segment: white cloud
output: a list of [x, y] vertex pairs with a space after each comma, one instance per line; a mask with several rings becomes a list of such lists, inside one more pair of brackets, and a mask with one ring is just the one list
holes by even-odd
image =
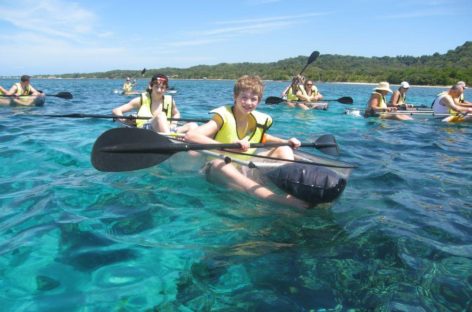
[[328, 12], [319, 12], [317, 13], [308, 13], [293, 15], [289, 15], [270, 17], [258, 18], [248, 19], [244, 19], [229, 21], [219, 21], [214, 23], [217, 24], [239, 24], [258, 23], [278, 21], [291, 21], [294, 23], [300, 21], [304, 22], [305, 20], [306, 19], [317, 16], [323, 16], [331, 14]]
[[0, 6], [0, 19], [12, 25], [20, 31], [28, 31], [34, 34], [39, 34], [61, 38], [67, 40], [74, 40], [78, 41], [84, 35], [92, 34], [97, 18], [94, 13], [81, 7], [76, 3], [57, 0], [44, 0], [40, 1], [24, 0], [10, 2], [6, 5]]
[[274, 32], [281, 29], [288, 29], [310, 21], [311, 17], [330, 14], [325, 12], [318, 13], [306, 13], [302, 14], [259, 18], [234, 20], [232, 21], [218, 21], [213, 24], [220, 25], [227, 25], [230, 27], [223, 27], [205, 30], [199, 30], [190, 32], [185, 34], [193, 38], [198, 37], [198, 40], [193, 39], [187, 40], [183, 40], [179, 42], [170, 43], [169, 46], [200, 45], [205, 45], [211, 43], [224, 41], [232, 38], [250, 34], [261, 34]]

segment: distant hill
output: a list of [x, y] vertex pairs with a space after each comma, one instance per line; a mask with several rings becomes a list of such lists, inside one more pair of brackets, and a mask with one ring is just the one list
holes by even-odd
[[[462, 80], [472, 85], [472, 42], [468, 41], [461, 46], [444, 54], [434, 53], [433, 55], [416, 57], [411, 56], [381, 57], [363, 57], [323, 54], [312, 64], [307, 69], [303, 75], [314, 80], [319, 80], [331, 82], [377, 82], [385, 80], [391, 83], [399, 83], [404, 80], [417, 85], [449, 85]], [[307, 57], [300, 56], [269, 63], [223, 63], [215, 65], [199, 65], [184, 69], [178, 68], [147, 69], [144, 77], [150, 77], [157, 72], [163, 73], [173, 78], [184, 79], [235, 79], [245, 74], [256, 74], [267, 80], [288, 80], [306, 64]], [[70, 78], [124, 78], [128, 76], [141, 77], [140, 71], [118, 70], [104, 72], [90, 73], [78, 73], [59, 75], [53, 77]], [[35, 76], [38, 77], [48, 77], [48, 75]]]

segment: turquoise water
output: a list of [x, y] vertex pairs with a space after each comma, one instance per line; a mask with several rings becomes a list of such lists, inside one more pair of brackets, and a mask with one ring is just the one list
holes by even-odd
[[[70, 101], [49, 96], [44, 107], [0, 107], [0, 208], [0, 305], [4, 311], [134, 311], [152, 309], [163, 311], [333, 311], [359, 310], [396, 311], [470, 310], [472, 303], [472, 157], [470, 151], [471, 125], [448, 125], [428, 119], [409, 122], [367, 120], [342, 114], [346, 105], [331, 102], [329, 111], [305, 111], [260, 103], [260, 110], [272, 115], [275, 121], [271, 132], [280, 136], [295, 136], [304, 141], [311, 141], [321, 134], [334, 133], [341, 149], [341, 160], [358, 164], [342, 196], [331, 207], [301, 212], [264, 202], [210, 183], [189, 164], [185, 154], [174, 155], [167, 163], [144, 170], [121, 173], [100, 173], [90, 165], [90, 153], [95, 139], [106, 130], [118, 126], [107, 120], [28, 117], [27, 114], [110, 113], [112, 108], [125, 102], [125, 98], [112, 92], [123, 83], [117, 80], [35, 80], [33, 85], [51, 94], [66, 90], [74, 94]], [[183, 117], [206, 117], [209, 109], [231, 102], [233, 81], [171, 81], [178, 92], [175, 97]], [[363, 107], [373, 86], [334, 84], [320, 84], [319, 88], [326, 98], [354, 97], [356, 107]], [[410, 103], [429, 104], [441, 88], [414, 88], [409, 91]], [[287, 83], [267, 82], [266, 95], [279, 95]], [[0, 85], [9, 87], [13, 81], [0, 79]], [[467, 89], [466, 98], [472, 98], [472, 93]]]

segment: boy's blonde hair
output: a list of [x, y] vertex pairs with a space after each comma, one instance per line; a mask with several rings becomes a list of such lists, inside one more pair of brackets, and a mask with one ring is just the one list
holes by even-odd
[[263, 92], [264, 90], [264, 86], [262, 81], [259, 76], [253, 75], [254, 76], [248, 75], [244, 75], [237, 80], [235, 85], [234, 88], [234, 96], [236, 97], [243, 91], [250, 91], [258, 95], [259, 99], [262, 99]]

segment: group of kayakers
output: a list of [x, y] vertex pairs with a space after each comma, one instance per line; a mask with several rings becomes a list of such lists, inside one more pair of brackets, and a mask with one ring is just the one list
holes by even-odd
[[[162, 74], [157, 74], [152, 77], [148, 88], [141, 94], [127, 103], [116, 108], [112, 111], [115, 116], [123, 116], [127, 111], [138, 110], [137, 116], [149, 119], [136, 119], [136, 127], [163, 133], [178, 133], [187, 142], [206, 144], [211, 143], [237, 143], [241, 146], [236, 152], [252, 155], [257, 151], [250, 147], [250, 143], [258, 143], [275, 142], [287, 144], [258, 154], [284, 159], [293, 160], [294, 156], [293, 149], [300, 147], [300, 142], [297, 138], [284, 139], [273, 136], [267, 133], [273, 122], [269, 115], [255, 111], [263, 96], [264, 86], [262, 80], [257, 76], [243, 76], [238, 79], [235, 84], [232, 104], [219, 107], [211, 111], [213, 117], [206, 123], [200, 126], [192, 122], [178, 126], [177, 121], [180, 117], [180, 113], [172, 95], [166, 93], [169, 86], [169, 78]], [[223, 176], [227, 183], [263, 199], [267, 199], [280, 203], [298, 207], [309, 207], [308, 203], [289, 195], [283, 195], [277, 194], [247, 177], [242, 169], [221, 159], [214, 159], [207, 164], [207, 172], [216, 170], [219, 176]], [[380, 82], [373, 90], [366, 109], [366, 117], [376, 116], [382, 118], [404, 120], [412, 118], [405, 115], [388, 114], [399, 109], [407, 109], [412, 107], [406, 102], [406, 95], [410, 87], [409, 82], [403, 81], [395, 92], [391, 90], [388, 82]], [[293, 78], [291, 83], [281, 94], [286, 97], [288, 104], [308, 109], [310, 104], [323, 98], [313, 82], [298, 75]], [[438, 113], [449, 112], [470, 113], [472, 109], [467, 102], [458, 103], [466, 87], [465, 82], [459, 82], [447, 91], [438, 95], [433, 105], [433, 110]], [[388, 93], [393, 93], [388, 103], [385, 98]]]
[[0, 95], [15, 96], [41, 95], [42, 94], [33, 87], [30, 82], [31, 77], [27, 75], [22, 75], [20, 79], [20, 82], [13, 84], [9, 90], [7, 90], [1, 86], [0, 87]]
[[[169, 84], [169, 78], [162, 74], [156, 74], [151, 79], [149, 88], [139, 96], [125, 104], [112, 110], [114, 115], [121, 116], [125, 113], [134, 109], [138, 110], [138, 117], [148, 117], [149, 120], [136, 119], [136, 127], [167, 133], [173, 132], [185, 134], [183, 139], [188, 142], [199, 143], [238, 143], [241, 148], [235, 151], [251, 155], [257, 152], [249, 147], [251, 143], [258, 143], [275, 142], [288, 144], [258, 154], [290, 160], [294, 160], [294, 154], [292, 148], [298, 148], [301, 143], [297, 138], [283, 139], [273, 136], [267, 133], [273, 122], [269, 115], [256, 111], [258, 105], [263, 97], [264, 86], [262, 80], [257, 76], [242, 76], [236, 82], [234, 88], [233, 103], [212, 110], [213, 116], [208, 122], [200, 126], [194, 123], [187, 123], [182, 126], [178, 127], [176, 121], [171, 120], [180, 118], [180, 113], [172, 96], [165, 93]], [[226, 182], [260, 198], [287, 205], [303, 208], [308, 208], [310, 204], [288, 194], [283, 195], [277, 194], [247, 177], [241, 169], [220, 159], [215, 159], [207, 164], [207, 172], [216, 170], [219, 175], [225, 177]]]
[[[409, 120], [414, 119], [407, 115], [396, 114], [392, 113], [398, 110], [403, 110], [414, 109], [413, 105], [406, 103], [406, 94], [410, 87], [408, 82], [404, 81], [400, 85], [399, 89], [393, 92], [388, 82], [381, 82], [374, 88], [366, 107], [364, 117], [378, 117], [384, 119]], [[464, 91], [467, 87], [464, 81], [459, 81], [449, 89], [437, 95], [432, 104], [431, 108], [434, 114], [448, 114], [453, 116], [460, 115], [466, 115], [472, 112], [472, 103], [464, 100]], [[392, 93], [391, 99], [388, 103], [385, 98], [388, 93]]]
[[287, 105], [291, 107], [299, 107], [305, 110], [309, 109], [313, 107], [312, 103], [320, 101], [323, 97], [323, 96], [314, 84], [312, 80], [307, 79], [301, 75], [296, 75], [292, 80], [290, 85], [286, 87], [282, 94], [282, 98], [286, 99]]

